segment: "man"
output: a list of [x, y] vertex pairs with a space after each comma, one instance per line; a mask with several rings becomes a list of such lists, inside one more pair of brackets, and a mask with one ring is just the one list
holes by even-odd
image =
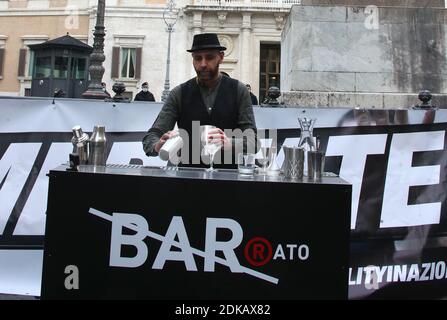
[[[194, 36], [192, 48], [187, 51], [192, 53], [193, 65], [198, 76], [174, 88], [170, 93], [163, 107], [153, 125], [143, 139], [143, 146], [145, 153], [149, 156], [157, 156], [160, 149], [168, 139], [176, 135], [172, 130], [177, 121], [178, 128], [186, 131], [189, 136], [189, 163], [182, 162], [181, 165], [196, 166], [205, 166], [194, 162], [192, 156], [193, 146], [196, 142], [197, 137], [192, 137], [193, 127], [199, 120], [201, 125], [213, 125], [217, 127], [209, 132], [208, 139], [219, 142], [224, 152], [232, 152], [232, 163], [223, 167], [235, 168], [235, 150], [249, 150], [253, 151], [257, 148], [256, 127], [254, 116], [249, 93], [245, 85], [234, 79], [220, 75], [219, 66], [223, 60], [226, 48], [220, 45], [216, 34], [199, 34]], [[252, 134], [242, 138], [227, 137], [224, 130], [231, 130], [238, 129]]]
[[256, 96], [251, 92], [251, 88], [250, 84], [246, 84], [246, 86], [250, 94], [252, 105], [258, 105], [258, 100]]
[[106, 87], [106, 83], [104, 82], [101, 83], [103, 90], [103, 91], [110, 99], [111, 97], [111, 96], [107, 90]]
[[148, 83], [146, 82], [145, 81], [142, 85], [142, 89], [135, 97], [134, 101], [151, 101], [155, 102], [155, 99], [152, 93], [150, 91], [149, 93]]

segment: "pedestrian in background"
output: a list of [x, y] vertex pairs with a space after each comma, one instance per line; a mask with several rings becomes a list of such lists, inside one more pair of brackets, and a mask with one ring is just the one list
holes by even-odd
[[142, 85], [142, 89], [135, 97], [134, 101], [151, 101], [155, 102], [155, 99], [153, 95], [149, 90], [148, 82], [144, 82]]
[[246, 86], [250, 94], [252, 105], [258, 105], [258, 100], [256, 96], [251, 92], [251, 88], [250, 84], [246, 84]]
[[103, 91], [110, 99], [111, 97], [111, 96], [107, 90], [106, 87], [106, 83], [104, 82], [101, 83]]

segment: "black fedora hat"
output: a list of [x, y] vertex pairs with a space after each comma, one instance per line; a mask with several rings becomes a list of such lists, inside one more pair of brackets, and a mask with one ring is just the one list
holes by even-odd
[[202, 34], [198, 34], [194, 36], [192, 48], [186, 51], [191, 52], [202, 50], [208, 50], [215, 49], [221, 51], [227, 50], [226, 49], [226, 47], [220, 45], [220, 43], [218, 39], [217, 34], [213, 33], [206, 33]]

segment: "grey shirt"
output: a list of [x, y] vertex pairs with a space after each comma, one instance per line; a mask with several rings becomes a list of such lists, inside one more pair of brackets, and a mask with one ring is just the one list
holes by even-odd
[[[181, 113], [181, 85], [174, 88], [170, 93], [163, 107], [153, 125], [143, 139], [143, 149], [148, 156], [156, 156], [159, 154], [153, 149], [163, 134], [173, 129]], [[253, 129], [256, 134], [256, 125], [249, 91], [243, 83], [238, 82], [237, 92], [238, 118], [238, 123], [237, 127], [243, 131], [247, 129]], [[211, 113], [218, 90], [220, 86], [220, 79], [215, 88], [208, 88], [199, 86], [203, 101], [207, 109], [208, 113]], [[257, 138], [253, 137], [245, 140], [232, 138], [233, 146], [240, 143], [239, 150], [257, 150]], [[220, 128], [223, 130], [226, 128]]]

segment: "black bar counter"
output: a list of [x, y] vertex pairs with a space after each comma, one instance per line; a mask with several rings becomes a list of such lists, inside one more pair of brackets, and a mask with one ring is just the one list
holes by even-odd
[[153, 167], [109, 165], [105, 167], [80, 166], [78, 171], [67, 171], [67, 166], [61, 166], [49, 172], [50, 177], [45, 238], [42, 290], [41, 295], [43, 299], [255, 299], [348, 299], [348, 281], [351, 185], [336, 177], [323, 177], [320, 182], [303, 181], [297, 182], [282, 177], [256, 176], [249, 178], [239, 176], [236, 170], [222, 170], [210, 174], [201, 169], [180, 169]]

